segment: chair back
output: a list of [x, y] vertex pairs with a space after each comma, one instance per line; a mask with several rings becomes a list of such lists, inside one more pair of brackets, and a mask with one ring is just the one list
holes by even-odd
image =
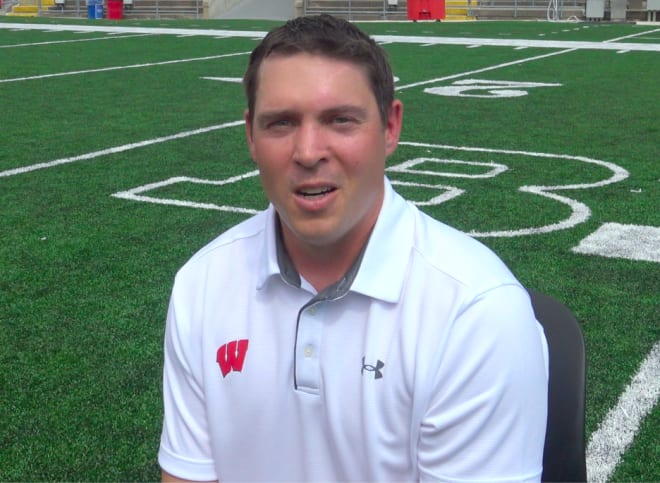
[[543, 460], [542, 482], [586, 482], [585, 431], [585, 387], [586, 361], [584, 340], [579, 324], [569, 309], [557, 300], [550, 296], [528, 289], [536, 317], [544, 329], [548, 345], [549, 359], [548, 414]]

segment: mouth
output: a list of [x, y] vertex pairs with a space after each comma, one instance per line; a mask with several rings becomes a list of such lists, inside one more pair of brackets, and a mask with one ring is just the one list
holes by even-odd
[[302, 188], [296, 191], [296, 194], [303, 197], [307, 199], [313, 199], [320, 198], [334, 192], [336, 188], [329, 186], [322, 186], [318, 187], [312, 187]]

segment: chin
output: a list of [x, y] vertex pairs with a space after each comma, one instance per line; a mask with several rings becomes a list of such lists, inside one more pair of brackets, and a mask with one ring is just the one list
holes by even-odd
[[316, 231], [312, 233], [301, 233], [297, 234], [297, 238], [302, 242], [308, 245], [318, 247], [320, 248], [334, 244], [337, 240], [337, 237], [332, 235]]

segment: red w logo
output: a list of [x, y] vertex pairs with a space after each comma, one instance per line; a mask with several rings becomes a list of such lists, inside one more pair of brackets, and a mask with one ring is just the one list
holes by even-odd
[[219, 365], [224, 378], [229, 372], [234, 371], [241, 372], [242, 370], [249, 342], [246, 338], [242, 340], [233, 341], [221, 346], [217, 352], [217, 362]]

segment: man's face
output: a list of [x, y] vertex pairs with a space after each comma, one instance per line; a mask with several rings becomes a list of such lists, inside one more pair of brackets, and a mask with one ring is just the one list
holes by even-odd
[[266, 194], [280, 215], [286, 247], [306, 250], [317, 248], [340, 250], [352, 243], [364, 243], [378, 215], [383, 197], [383, 180], [386, 156], [395, 150], [401, 129], [402, 107], [399, 101], [394, 101], [389, 117], [384, 125], [364, 70], [353, 63], [312, 54], [296, 54], [292, 56], [271, 56], [263, 61], [258, 74], [258, 85], [252, 123], [246, 111], [247, 136], [250, 152], [258, 167]]

